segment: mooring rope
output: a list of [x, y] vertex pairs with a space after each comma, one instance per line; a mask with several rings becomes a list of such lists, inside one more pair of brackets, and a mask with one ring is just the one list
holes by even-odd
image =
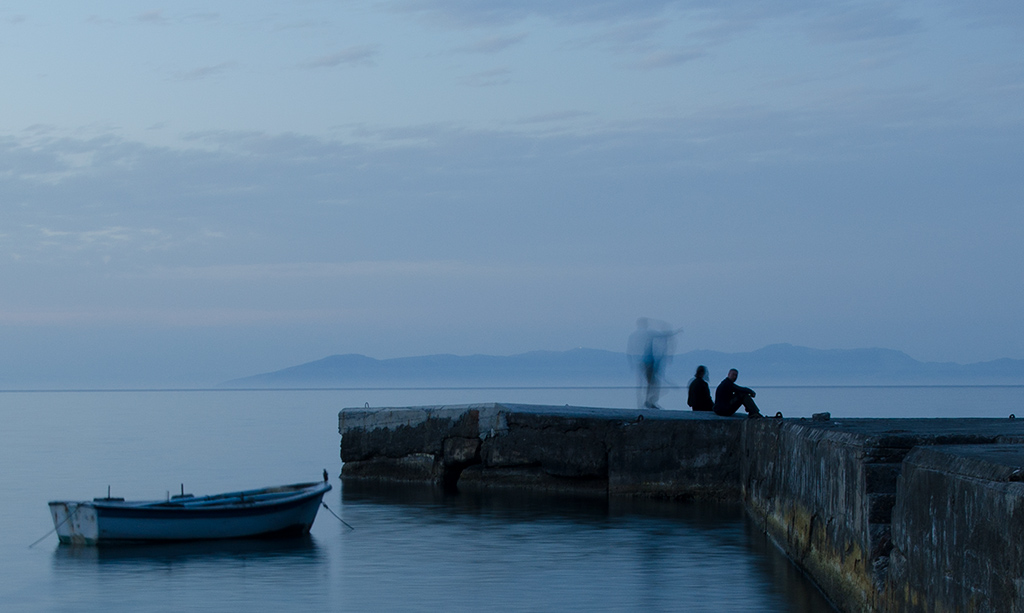
[[322, 501], [321, 502], [322, 506], [326, 509], [333, 515], [343, 524], [351, 530], [355, 530], [352, 526], [346, 522], [332, 510]]
[[59, 529], [63, 525], [70, 520], [76, 514], [80, 507], [80, 505], [75, 505], [73, 511], [69, 512], [66, 518], [58, 524], [51, 530], [42, 537], [37, 540], [27, 547], [31, 549], [31, 548], [48, 537]]

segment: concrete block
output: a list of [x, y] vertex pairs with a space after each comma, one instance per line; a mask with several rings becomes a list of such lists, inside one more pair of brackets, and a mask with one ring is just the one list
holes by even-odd
[[1024, 465], [1024, 445], [940, 446], [918, 448], [907, 457], [900, 479], [897, 502], [894, 508], [892, 528], [894, 550], [885, 592], [887, 610], [895, 612], [958, 611], [1024, 612], [1024, 483], [1010, 480], [1013, 473]]
[[680, 421], [646, 421], [624, 424], [610, 433], [608, 460], [609, 491], [614, 494], [651, 496], [664, 498], [718, 500], [737, 500], [739, 496], [739, 477], [740, 431], [745, 420], [710, 417]]
[[434, 454], [423, 454], [418, 453], [396, 458], [378, 457], [366, 460], [344, 462], [342, 469], [342, 479], [426, 483], [440, 483], [443, 478], [443, 467]]

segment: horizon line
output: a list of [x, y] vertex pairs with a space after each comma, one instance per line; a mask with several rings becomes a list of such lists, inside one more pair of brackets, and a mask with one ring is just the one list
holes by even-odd
[[[449, 391], [494, 390], [619, 390], [642, 389], [642, 386], [629, 385], [585, 386], [564, 385], [566, 386], [420, 386], [398, 387], [371, 386], [363, 387], [199, 387], [176, 388], [170, 387], [146, 388], [64, 388], [60, 389], [26, 388], [0, 389], [0, 394], [35, 393], [186, 393], [209, 392], [309, 392], [332, 391]], [[798, 389], [923, 388], [1024, 388], [1024, 383], [1012, 384], [824, 384], [756, 385], [760, 389]], [[662, 389], [686, 389], [685, 385], [662, 386]]]

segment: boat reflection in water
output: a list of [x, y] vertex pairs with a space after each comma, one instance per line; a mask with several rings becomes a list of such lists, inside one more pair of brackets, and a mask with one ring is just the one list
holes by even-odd
[[[60, 587], [41, 596], [44, 604], [40, 611], [74, 610], [83, 612], [132, 613], [143, 611], [306, 611], [329, 610], [325, 605], [332, 587], [329, 553], [312, 535], [285, 538], [125, 544], [90, 547], [55, 545], [50, 562], [51, 573], [60, 578]], [[76, 604], [72, 607], [61, 606], [70, 600]]]
[[106, 545], [101, 547], [81, 547], [62, 545], [54, 549], [54, 568], [68, 570], [81, 567], [83, 563], [97, 563], [102, 566], [123, 566], [136, 569], [200, 563], [216, 565], [228, 562], [235, 564], [280, 563], [291, 565], [307, 563], [313, 565], [321, 563], [322, 553], [313, 538], [309, 534], [301, 536], [269, 539], [264, 538], [199, 541], [153, 542], [142, 542]]

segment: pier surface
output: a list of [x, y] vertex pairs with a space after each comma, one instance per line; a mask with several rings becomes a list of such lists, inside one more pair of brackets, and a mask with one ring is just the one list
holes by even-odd
[[344, 409], [340, 414], [342, 479], [429, 482], [448, 488], [468, 489], [525, 487], [601, 496], [641, 496], [688, 500], [743, 500], [752, 519], [803, 569], [842, 611], [1024, 611], [1024, 421], [1009, 419], [749, 419], [683, 411], [603, 409], [489, 403], [474, 405], [359, 409]]

